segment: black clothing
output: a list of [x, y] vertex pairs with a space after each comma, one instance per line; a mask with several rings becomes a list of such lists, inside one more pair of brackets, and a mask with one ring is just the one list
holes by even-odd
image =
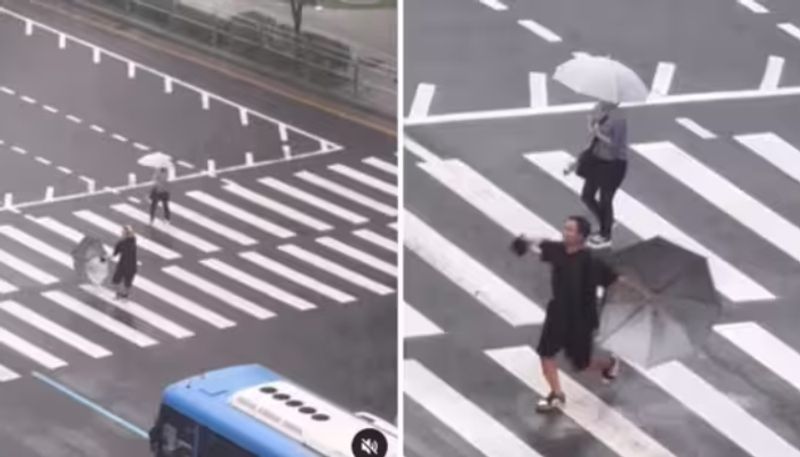
[[151, 192], [150, 199], [151, 199], [150, 212], [150, 219], [153, 220], [158, 206], [159, 202], [163, 202], [164, 212], [166, 220], [170, 220], [169, 200], [170, 196], [169, 192], [165, 191], [160, 191], [154, 188]]
[[548, 304], [546, 317], [537, 350], [541, 357], [553, 357], [563, 348], [576, 369], [580, 371], [588, 367], [591, 358], [593, 334], [599, 325], [597, 291], [598, 286], [608, 287], [615, 282], [618, 276], [616, 272], [602, 260], [595, 258], [587, 248], [568, 255], [563, 242], [545, 241], [540, 244], [541, 260], [552, 265], [551, 277], [552, 299]]
[[112, 280], [112, 284], [116, 285], [123, 281], [127, 289], [131, 287], [134, 277], [137, 272], [137, 250], [135, 237], [130, 237], [121, 240], [116, 244], [113, 255], [114, 256], [120, 255]]
[[[597, 159], [593, 161], [591, 169], [584, 182], [581, 199], [598, 220], [600, 225], [600, 233], [605, 239], [610, 239], [614, 219], [613, 206], [613, 199], [616, 192], [621, 185], [627, 170], [627, 161], [617, 160], [608, 161]], [[599, 202], [595, 197], [600, 191]]]

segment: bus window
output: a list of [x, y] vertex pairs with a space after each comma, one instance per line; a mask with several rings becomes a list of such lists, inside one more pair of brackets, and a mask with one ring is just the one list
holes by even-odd
[[171, 408], [167, 406], [162, 406], [156, 425], [151, 433], [151, 445], [154, 449], [154, 455], [157, 457], [189, 457], [193, 456], [193, 452], [195, 437], [196, 424]]
[[204, 427], [203, 429], [204, 443], [197, 457], [257, 457], [256, 455], [245, 450], [228, 440]]

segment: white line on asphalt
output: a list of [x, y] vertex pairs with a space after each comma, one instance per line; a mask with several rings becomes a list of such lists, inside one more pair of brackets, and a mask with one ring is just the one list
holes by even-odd
[[436, 86], [428, 83], [419, 83], [416, 89], [408, 117], [413, 119], [416, 118], [424, 118], [428, 116], [430, 108], [435, 92]]
[[374, 293], [383, 296], [393, 293], [395, 289], [390, 288], [359, 273], [338, 264], [330, 260], [296, 245], [280, 245], [278, 249], [304, 262], [314, 266], [326, 272]]
[[[73, 213], [75, 216], [99, 228], [116, 236], [120, 236], [122, 231], [122, 226], [108, 219], [89, 210], [80, 210]], [[137, 245], [141, 248], [154, 254], [166, 260], [174, 260], [181, 257], [179, 253], [147, 238], [140, 234], [136, 234]]]
[[384, 181], [369, 174], [343, 164], [338, 163], [327, 166], [329, 169], [341, 175], [345, 176], [366, 186], [373, 188], [382, 192], [396, 197], [398, 194], [397, 188], [395, 184]]
[[113, 138], [118, 141], [123, 142], [123, 143], [128, 141], [129, 140], [125, 137], [121, 135], [117, 134], [112, 134], [112, 138]]
[[91, 193], [95, 192], [95, 180], [87, 177], [85, 176], [80, 176], [79, 179], [80, 179], [87, 183], [87, 193]]
[[[53, 218], [49, 217], [32, 217], [30, 220], [55, 233], [77, 244], [81, 242], [85, 235], [77, 230]], [[107, 255], [112, 251], [110, 246], [104, 245]]]
[[689, 118], [685, 117], [676, 118], [676, 122], [702, 139], [708, 140], [716, 138], [715, 134], [709, 130], [703, 127], [693, 120]]
[[[197, 236], [171, 224], [165, 224], [160, 220], [156, 220], [151, 227], [159, 231], [168, 235], [177, 240], [193, 247], [204, 253], [212, 253], [220, 250], [219, 247]], [[150, 219], [149, 214], [135, 207], [125, 203], [117, 204], [111, 206], [112, 209], [137, 221], [143, 224], [148, 224]]]
[[540, 324], [544, 319], [544, 313], [540, 307], [457, 246], [406, 209], [404, 217], [405, 246], [431, 266], [473, 297], [489, 310], [513, 326]]
[[105, 133], [105, 129], [104, 128], [94, 124], [89, 127], [94, 131], [100, 133]]
[[540, 24], [533, 20], [529, 19], [518, 20], [518, 24], [537, 35], [541, 38], [551, 43], [560, 42], [563, 40], [559, 36], [549, 29]]
[[140, 204], [141, 203], [141, 199], [137, 198], [138, 197], [129, 196], [128, 199], [128, 201], [133, 202], [131, 203]]
[[27, 154], [27, 151], [24, 149], [20, 147], [16, 146], [12, 146], [11, 149], [11, 150], [20, 154]]
[[792, 348], [755, 322], [742, 322], [740, 323], [723, 324], [714, 326], [714, 330], [785, 381], [800, 391], [800, 355]]
[[195, 167], [195, 166], [188, 162], [182, 160], [178, 160], [176, 163], [180, 166], [189, 169], [194, 169]]
[[298, 178], [333, 193], [381, 213], [391, 217], [396, 217], [398, 213], [396, 207], [384, 204], [376, 200], [361, 194], [333, 181], [306, 170], [295, 173]]
[[353, 232], [354, 235], [379, 247], [391, 252], [397, 252], [397, 241], [385, 237], [369, 229], [358, 229]]
[[151, 148], [148, 146], [144, 144], [138, 142], [134, 142], [134, 147], [140, 150], [145, 151], [149, 151]]
[[[563, 409], [564, 413], [620, 457], [676, 457], [669, 450], [656, 441], [618, 411], [606, 404], [589, 390], [566, 374], [560, 372], [562, 387], [568, 400]], [[533, 349], [527, 346], [494, 349], [485, 351], [486, 355], [525, 385], [533, 390], [540, 396], [546, 396], [550, 390], [540, 372], [540, 359]]]
[[19, 258], [3, 250], [0, 250], [0, 262], [21, 273], [39, 284], [50, 285], [59, 282], [58, 278]]
[[[0, 279], [0, 293], [5, 294], [15, 292], [19, 290], [16, 286], [12, 284], [1, 278]], [[2, 371], [1, 367], [0, 371]], [[0, 378], [2, 377], [0, 374]]]
[[649, 98], [658, 98], [666, 96], [669, 94], [670, 89], [676, 68], [676, 64], [669, 62], [659, 62], [652, 82]]
[[278, 124], [279, 134], [282, 143], [286, 143], [288, 140], [288, 130], [286, 124], [280, 123]]
[[170, 206], [171, 212], [182, 217], [187, 221], [197, 224], [206, 229], [242, 245], [249, 246], [256, 244], [258, 241], [243, 233], [226, 226], [208, 217], [201, 213], [171, 201]]
[[738, 0], [738, 3], [746, 7], [752, 12], [756, 14], [765, 14], [770, 12], [766, 7], [759, 3], [755, 0]]
[[800, 244], [786, 242], [786, 240], [800, 239], [800, 229], [777, 213], [749, 195], [733, 183], [675, 145], [668, 142], [636, 144], [632, 149], [701, 197], [791, 257], [800, 262]]
[[760, 86], [760, 90], [770, 91], [778, 89], [785, 62], [785, 59], [782, 57], [771, 55], [768, 60], [764, 75]]
[[36, 161], [45, 165], [51, 165], [52, 163], [51, 161], [45, 158], [38, 156], [34, 158]]
[[4, 207], [7, 209], [11, 209], [13, 206], [13, 194], [7, 191], [4, 195]]
[[66, 115], [67, 119], [75, 123], [80, 124], [83, 122], [80, 118], [73, 115]]
[[316, 305], [250, 274], [236, 268], [219, 260], [211, 258], [200, 261], [201, 264], [221, 274], [274, 299], [282, 302], [292, 307], [302, 311], [315, 309]]
[[34, 98], [27, 96], [21, 96], [20, 99], [29, 104], [36, 104], [37, 102]]
[[258, 179], [258, 182], [262, 184], [324, 211], [354, 224], [363, 224], [370, 220], [365, 217], [315, 195], [271, 177]]
[[377, 270], [392, 276], [397, 276], [397, 268], [396, 266], [373, 255], [353, 247], [334, 238], [328, 237], [316, 238], [316, 242], [333, 250], [367, 265]]
[[[765, 288], [677, 227], [621, 189], [616, 195], [615, 208], [616, 218], [641, 239], [649, 239], [657, 236], [661, 236], [686, 249], [707, 258], [715, 286], [718, 290], [734, 302], [769, 300], [777, 298]], [[573, 191], [576, 195], [580, 195], [583, 183], [582, 179], [574, 175], [564, 176], [561, 170], [575, 158], [563, 151], [525, 154], [525, 158]]]
[[22, 245], [27, 247], [52, 260], [72, 270], [74, 265], [72, 256], [35, 237], [28, 234], [11, 225], [0, 226], [0, 233]]
[[789, 35], [794, 38], [800, 40], [800, 30], [797, 26], [792, 23], [782, 23], [778, 24], [778, 28], [782, 30]]
[[41, 294], [46, 298], [66, 309], [78, 315], [100, 327], [134, 344], [139, 347], [148, 347], [158, 344], [157, 341], [142, 332], [120, 322], [106, 314], [60, 291], [49, 291]]
[[0, 91], [1, 91], [6, 94], [12, 96], [16, 94], [16, 92], [8, 87], [2, 86], [1, 88], [0, 86]]
[[418, 361], [411, 359], [403, 360], [403, 372], [404, 394], [424, 408], [439, 421], [447, 426], [465, 441], [485, 456], [543, 457], [521, 439], [493, 417], [434, 374]]
[[355, 301], [355, 297], [333, 287], [329, 286], [314, 278], [284, 265], [262, 254], [253, 251], [249, 251], [238, 254], [243, 258], [258, 266], [290, 280], [320, 294], [328, 297], [340, 303], [347, 303]]
[[540, 107], [549, 105], [548, 99], [547, 74], [539, 72], [529, 72], [529, 82], [530, 104], [531, 107]]
[[480, 3], [490, 8], [495, 11], [505, 11], [509, 8], [499, 0], [479, 0]]
[[182, 339], [194, 336], [193, 332], [158, 314], [129, 299], [121, 300], [115, 298], [114, 293], [110, 290], [90, 285], [82, 285], [81, 288], [86, 292], [123, 311], [177, 339]]
[[395, 222], [391, 222], [393, 223], [389, 223], [388, 226], [389, 227], [394, 230], [397, 231], [397, 223]]
[[43, 109], [48, 112], [55, 114], [59, 113], [58, 112], [58, 109], [49, 105], [43, 105]]
[[105, 348], [70, 330], [51, 320], [15, 301], [5, 301], [0, 304], [0, 309], [14, 316], [19, 319], [88, 355], [96, 359], [103, 358], [113, 354]]
[[388, 162], [382, 159], [375, 157], [362, 158], [362, 162], [371, 166], [377, 169], [385, 172], [390, 174], [397, 175], [398, 171], [397, 165]]
[[71, 174], [73, 173], [71, 169], [70, 169], [66, 167], [60, 166], [56, 168], [63, 173], [67, 174]]
[[221, 315], [202, 306], [197, 303], [174, 292], [140, 275], [135, 278], [134, 285], [135, 287], [159, 299], [161, 302], [166, 303], [211, 325], [219, 329], [234, 327], [237, 323]]
[[206, 294], [216, 298], [227, 305], [239, 310], [261, 320], [274, 317], [274, 313], [256, 304], [193, 273], [178, 266], [170, 266], [163, 268], [164, 272], [196, 288]]
[[254, 215], [242, 209], [204, 192], [195, 190], [187, 192], [186, 195], [195, 200], [241, 221], [251, 225], [263, 231], [279, 238], [289, 238], [295, 236], [295, 233], [266, 219]]
[[291, 146], [288, 144], [284, 144], [283, 143], [282, 148], [284, 154], [284, 158], [288, 160], [289, 159], [291, 159]]
[[4, 328], [0, 327], [0, 343], [20, 354], [51, 370], [66, 366], [68, 363], [39, 347], [23, 339]]
[[403, 303], [404, 319], [404, 338], [408, 338], [425, 337], [444, 334], [444, 331], [432, 321], [409, 304], [404, 299]]
[[224, 190], [245, 200], [279, 214], [285, 218], [289, 219], [318, 231], [328, 231], [334, 229], [331, 225], [282, 203], [255, 192], [238, 184], [229, 182], [223, 185]]

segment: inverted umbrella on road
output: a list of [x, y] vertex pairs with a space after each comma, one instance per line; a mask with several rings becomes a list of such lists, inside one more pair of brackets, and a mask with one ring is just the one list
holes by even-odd
[[603, 347], [642, 367], [650, 367], [689, 355], [706, 340], [713, 324], [720, 318], [722, 306], [715, 289], [709, 268], [705, 258], [675, 245], [660, 236], [634, 245], [619, 252], [610, 260], [621, 274], [634, 278], [654, 294], [649, 301], [630, 289], [620, 286], [611, 291], [603, 307], [598, 342]]
[[553, 78], [576, 92], [601, 100], [617, 104], [624, 102], [636, 102], [646, 100], [649, 92], [645, 84], [634, 71], [623, 64], [607, 57], [593, 56], [582, 53], [576, 53], [572, 59], [558, 66]]
[[138, 159], [138, 164], [146, 167], [155, 168], [168, 168], [173, 166], [172, 158], [168, 155], [161, 152], [155, 152], [143, 156]]
[[78, 276], [83, 280], [88, 281], [96, 285], [102, 284], [109, 276], [111, 267], [110, 263], [106, 258], [106, 252], [102, 243], [96, 238], [85, 236], [81, 241], [71, 252], [73, 259], [73, 266]]

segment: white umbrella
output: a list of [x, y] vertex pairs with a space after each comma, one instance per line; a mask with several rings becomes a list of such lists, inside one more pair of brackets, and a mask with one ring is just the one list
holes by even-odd
[[138, 164], [146, 167], [157, 168], [167, 168], [172, 167], [172, 158], [168, 155], [161, 152], [155, 152], [143, 156], [138, 159]]
[[574, 58], [558, 66], [553, 78], [578, 93], [612, 103], [633, 102], [643, 101], [647, 99], [649, 91], [644, 83], [634, 71], [621, 63], [607, 57], [592, 56], [584, 53], [575, 53]]

